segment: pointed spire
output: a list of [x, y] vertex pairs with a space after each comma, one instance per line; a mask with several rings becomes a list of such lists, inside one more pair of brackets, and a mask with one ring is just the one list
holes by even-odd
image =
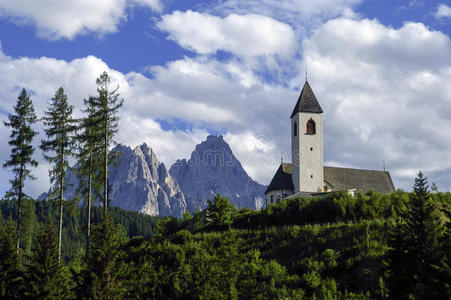
[[296, 104], [290, 118], [291, 118], [296, 115], [296, 113], [300, 112], [315, 113], [323, 113], [323, 111], [310, 86], [308, 82], [306, 81]]

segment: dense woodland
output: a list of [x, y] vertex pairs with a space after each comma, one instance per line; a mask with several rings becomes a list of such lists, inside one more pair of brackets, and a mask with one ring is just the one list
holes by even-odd
[[[37, 164], [32, 143], [36, 133], [32, 128], [38, 120], [29, 94], [23, 89], [6, 126], [11, 128], [10, 142], [11, 154], [3, 166], [12, 171], [11, 188], [0, 203], [0, 299], [312, 299], [449, 299], [451, 295], [451, 193], [430, 192], [426, 179], [420, 171], [411, 193], [399, 191], [386, 195], [374, 193], [351, 196], [346, 193], [330, 193], [322, 197], [282, 200], [259, 211], [237, 209], [225, 198], [217, 195], [203, 212], [185, 213], [183, 219], [150, 217], [134, 212], [128, 212], [108, 206], [108, 167], [116, 160], [108, 151], [113, 144], [118, 122], [117, 112], [123, 102], [115, 89], [111, 90], [111, 80], [106, 72], [97, 79], [98, 94], [85, 100], [84, 118], [75, 120], [63, 88], [58, 89], [43, 118], [46, 139], [41, 140], [40, 150], [52, 166], [49, 175], [54, 187], [47, 200], [35, 201], [22, 192], [27, 179], [33, 179], [32, 170]], [[80, 200], [63, 198], [69, 156], [76, 159], [80, 184], [77, 188]]]
[[63, 235], [63, 261], [58, 263], [58, 245], [55, 225], [58, 206], [48, 201], [25, 200], [22, 237], [24, 248], [17, 253], [15, 246], [16, 228], [14, 224], [17, 200], [0, 201], [3, 217], [1, 224], [1, 295], [6, 298], [111, 299], [133, 298], [158, 299], [176, 298], [239, 299], [301, 298], [324, 299], [409, 299], [448, 299], [451, 295], [451, 271], [450, 267], [451, 239], [450, 231], [451, 193], [427, 193], [425, 178], [418, 179], [413, 193], [399, 191], [386, 195], [374, 193], [352, 197], [344, 193], [333, 193], [322, 199], [316, 198], [283, 200], [260, 211], [238, 210], [219, 194], [205, 211], [192, 214], [186, 213], [183, 219], [151, 217], [136, 213], [110, 208], [105, 218], [101, 208], [93, 208], [93, 228], [89, 256], [85, 257], [84, 221], [86, 208], [66, 204]]

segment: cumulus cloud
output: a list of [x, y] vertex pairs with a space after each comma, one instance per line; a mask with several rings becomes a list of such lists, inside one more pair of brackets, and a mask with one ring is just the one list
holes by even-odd
[[237, 13], [241, 14], [250, 12], [267, 16], [277, 19], [292, 25], [304, 33], [303, 28], [313, 29], [323, 21], [337, 16], [353, 14], [351, 8], [362, 2], [362, 0], [287, 0], [283, 1], [277, 0], [247, 0], [247, 1], [233, 0], [217, 1], [211, 10], [219, 14], [224, 14]]
[[231, 14], [224, 18], [189, 10], [185, 12], [176, 11], [171, 14], [162, 16], [161, 21], [157, 23], [157, 27], [161, 30], [169, 33], [169, 38], [177, 43], [184, 48], [203, 54], [214, 53], [219, 50], [227, 51], [237, 55], [246, 56], [277, 55], [286, 57], [293, 53], [296, 47], [293, 29], [288, 25], [268, 17], [254, 14], [239, 15], [235, 14]]
[[442, 18], [451, 18], [451, 7], [448, 6], [444, 4], [439, 4], [439, 5], [435, 14], [435, 17], [439, 19]]
[[162, 6], [159, 0], [99, 0], [95, 1], [85, 0], [58, 1], [50, 0], [30, 1], [26, 0], [4, 0], [0, 2], [0, 17], [8, 19], [20, 25], [35, 25], [39, 36], [47, 39], [54, 40], [63, 38], [72, 39], [77, 35], [92, 32], [99, 34], [106, 34], [116, 32], [118, 24], [126, 18], [126, 8], [134, 5], [147, 6], [160, 13]]
[[[451, 165], [448, 159], [451, 137], [449, 130], [451, 119], [451, 88], [448, 83], [451, 73], [451, 46], [449, 37], [440, 32], [434, 31], [419, 23], [407, 23], [399, 28], [390, 28], [374, 20], [341, 18], [329, 21], [320, 27], [302, 44], [303, 60], [294, 61], [290, 68], [304, 71], [304, 64], [308, 66], [310, 83], [324, 110], [325, 164], [360, 168], [381, 169], [383, 159], [394, 178], [396, 187], [408, 188], [419, 168], [429, 174], [439, 174], [443, 183], [436, 182], [443, 189], [449, 189]], [[178, 158], [188, 158], [195, 145], [205, 138], [209, 131], [224, 133], [224, 137], [251, 176], [262, 183], [268, 184], [282, 157], [286, 161], [290, 161], [290, 138], [289, 117], [299, 94], [299, 84], [303, 82], [303, 74], [295, 78], [285, 76], [286, 84], [281, 85], [265, 80], [250, 66], [235, 58], [220, 62], [212, 56], [187, 57], [159, 66], [148, 66], [149, 76], [135, 72], [124, 74], [110, 69], [101, 59], [90, 56], [67, 62], [46, 57], [35, 59], [25, 58], [13, 59], [0, 53], [0, 99], [0, 116], [5, 117], [1, 112], [10, 111], [22, 85], [32, 92], [32, 98], [40, 115], [60, 84], [65, 88], [71, 101], [76, 107], [81, 108], [83, 98], [95, 93], [95, 78], [106, 69], [120, 86], [120, 94], [126, 99], [121, 112], [120, 128], [117, 137], [118, 142], [133, 146], [146, 142], [154, 149], [159, 159], [169, 166]], [[163, 129], [158, 119], [184, 121], [186, 129]], [[48, 180], [47, 174], [30, 188], [36, 194], [42, 191]], [[0, 153], [9, 153], [3, 128]], [[2, 185], [7, 185], [7, 175], [2, 174]], [[42, 165], [39, 174], [46, 168]]]
[[[232, 141], [234, 136], [251, 139], [251, 146], [258, 135], [269, 134], [278, 128], [270, 126], [261, 117], [269, 118], [269, 107], [273, 107], [273, 112], [280, 110], [279, 104], [295, 97], [282, 88], [263, 85], [247, 70], [233, 63], [225, 64], [198, 59], [184, 59], [172, 62], [164, 67], [151, 67], [153, 80], [139, 73], [123, 74], [109, 68], [101, 59], [91, 56], [70, 61], [59, 60], [51, 58], [23, 58], [15, 59], [0, 53], [0, 96], [3, 100], [0, 104], [0, 116], [6, 119], [6, 112], [11, 112], [21, 88], [25, 87], [30, 93], [38, 116], [42, 115], [59, 85], [64, 87], [71, 103], [77, 108], [76, 113], [79, 117], [83, 99], [96, 93], [95, 79], [103, 70], [107, 70], [120, 87], [119, 91], [125, 101], [120, 113], [121, 118], [117, 141], [133, 147], [144, 142], [153, 148], [159, 159], [169, 167], [177, 159], [188, 157], [196, 144], [202, 141], [208, 134], [206, 128], [227, 132]], [[39, 180], [27, 184], [26, 192], [36, 196], [48, 187], [47, 165], [38, 149], [35, 156], [40, 162], [40, 167], [33, 171]], [[156, 120], [177, 118], [189, 123], [192, 127], [185, 130], [164, 130]], [[244, 158], [251, 152], [260, 153], [266, 147], [260, 142], [259, 146], [244, 149], [238, 148], [238, 154], [245, 166], [252, 168], [254, 160]], [[9, 150], [7, 143], [7, 134], [2, 134], [2, 148], [0, 152], [4, 154], [0, 159], [6, 160]], [[1, 187], [8, 186], [7, 179], [12, 175], [3, 169]], [[263, 98], [272, 97], [266, 108], [257, 105]], [[41, 134], [35, 141], [36, 147], [42, 137], [42, 124], [37, 124], [36, 128]], [[255, 171], [258, 180], [265, 179]], [[252, 128], [247, 128], [248, 121], [253, 123]], [[245, 135], [240, 134], [244, 127], [247, 131]], [[2, 132], [8, 130], [2, 127]]]
[[305, 61], [309, 68], [312, 84], [325, 111], [325, 159], [336, 164], [382, 169], [382, 160], [385, 160], [395, 178], [395, 183], [414, 177], [419, 169], [431, 173], [446, 169], [451, 172], [451, 163], [448, 158], [451, 145], [451, 134], [447, 129], [450, 125], [451, 88], [448, 84], [451, 72], [451, 43], [449, 37], [440, 32], [430, 30], [420, 23], [407, 23], [397, 29], [387, 27], [374, 20], [352, 20], [340, 18], [328, 22], [316, 30], [312, 37], [303, 43]]

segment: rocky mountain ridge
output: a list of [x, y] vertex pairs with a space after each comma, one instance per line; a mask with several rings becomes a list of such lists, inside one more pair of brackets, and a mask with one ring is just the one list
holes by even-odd
[[[256, 182], [249, 177], [222, 136], [209, 135], [206, 140], [196, 146], [189, 160], [178, 160], [171, 167], [169, 171], [163, 163], [159, 162], [153, 150], [145, 143], [132, 149], [128, 146], [118, 145], [112, 151], [121, 153], [115, 166], [111, 165], [109, 169], [110, 199], [110, 205], [127, 210], [136, 211], [151, 215], [167, 216], [172, 215], [180, 218], [186, 210], [193, 211], [206, 209], [209, 200], [219, 193], [227, 198], [239, 208], [248, 207], [254, 209], [260, 209], [263, 205], [265, 197], [264, 192], [266, 187]], [[77, 177], [69, 170], [65, 181], [69, 184], [64, 193], [65, 199], [74, 199], [76, 195], [76, 188], [79, 183]], [[47, 198], [48, 193], [43, 193], [38, 199], [43, 200]]]
[[[116, 146], [112, 151], [115, 152], [120, 152], [117, 163], [117, 167], [112, 165], [109, 168], [109, 184], [111, 189], [109, 196], [110, 201], [109, 205], [118, 207], [127, 210], [142, 212], [143, 214], [165, 216], [172, 215], [180, 218], [186, 210], [186, 204], [183, 193], [178, 184], [168, 172], [164, 164], [159, 162], [151, 148], [145, 143], [133, 149], [127, 146], [121, 145]], [[69, 185], [64, 192], [65, 199], [74, 199], [76, 195], [76, 188], [79, 182], [75, 174], [69, 171], [66, 177], [66, 181]], [[45, 199], [49, 193], [44, 193], [38, 198], [41, 200]]]
[[234, 155], [228, 144], [224, 141], [222, 136], [209, 135], [206, 140], [196, 146], [189, 159], [177, 160], [171, 167], [169, 172], [178, 182], [185, 196], [188, 210], [193, 211], [206, 209], [209, 200], [210, 200], [218, 193], [226, 197], [239, 208], [248, 207], [254, 209], [259, 209], [263, 207], [265, 197], [264, 193], [266, 186], [260, 184], [250, 178], [242, 166], [240, 162]]

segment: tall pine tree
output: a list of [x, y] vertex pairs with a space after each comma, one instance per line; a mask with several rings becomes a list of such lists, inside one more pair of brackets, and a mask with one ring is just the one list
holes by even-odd
[[34, 148], [31, 144], [34, 137], [37, 133], [31, 128], [37, 119], [31, 99], [24, 88], [18, 97], [17, 103], [14, 107], [15, 114], [9, 114], [8, 118], [10, 122], [4, 122], [4, 125], [11, 128], [9, 145], [12, 147], [10, 157], [3, 165], [4, 168], [11, 168], [14, 175], [14, 179], [10, 180], [11, 186], [10, 195], [18, 199], [17, 216], [17, 236], [16, 247], [18, 252], [20, 245], [20, 232], [22, 209], [22, 205], [24, 182], [27, 179], [36, 179], [31, 173], [30, 167], [36, 167], [39, 163], [33, 159]]
[[409, 207], [401, 213], [401, 216], [389, 239], [389, 245], [390, 249], [388, 253], [389, 273], [389, 284], [390, 296], [399, 299], [407, 299], [411, 298], [420, 299], [439, 299], [445, 293], [443, 284], [438, 281], [434, 280], [438, 275], [433, 266], [439, 264], [442, 256], [444, 227], [434, 213], [435, 207], [431, 200], [426, 179], [420, 171], [415, 181]]
[[99, 177], [99, 171], [102, 167], [100, 163], [102, 159], [101, 154], [102, 147], [101, 138], [100, 123], [96, 121], [94, 114], [94, 110], [93, 106], [94, 100], [90, 99], [84, 101], [86, 108], [84, 111], [85, 115], [79, 122], [79, 127], [80, 129], [77, 135], [78, 148], [76, 173], [79, 180], [79, 184], [77, 191], [83, 195], [84, 203], [87, 209], [86, 232], [86, 257], [89, 257], [91, 225], [91, 212], [92, 200], [99, 197], [101, 184], [98, 179]]
[[67, 169], [69, 167], [68, 158], [74, 155], [74, 149], [75, 143], [74, 136], [77, 128], [76, 121], [73, 117], [73, 107], [68, 104], [67, 97], [62, 87], [60, 87], [53, 98], [42, 120], [46, 127], [45, 132], [47, 136], [48, 140], [42, 140], [40, 148], [46, 153], [50, 152], [51, 155], [44, 154], [45, 159], [54, 166], [49, 170], [49, 174], [51, 183], [57, 183], [57, 188], [53, 191], [52, 196], [57, 195], [59, 210], [58, 245], [58, 259], [61, 260], [62, 226], [63, 216], [64, 181]]
[[108, 205], [108, 191], [109, 187], [108, 182], [109, 152], [108, 150], [114, 142], [113, 138], [115, 133], [117, 132], [119, 118], [117, 115], [119, 109], [123, 104], [124, 100], [119, 98], [119, 94], [117, 93], [119, 86], [114, 89], [111, 89], [111, 78], [107, 72], [103, 72], [96, 81], [98, 96], [88, 98], [93, 109], [92, 120], [98, 123], [101, 129], [101, 140], [103, 145], [102, 149], [103, 161], [103, 168], [102, 172], [104, 189], [103, 194], [104, 199], [103, 203], [104, 207], [104, 212], [106, 213]]

